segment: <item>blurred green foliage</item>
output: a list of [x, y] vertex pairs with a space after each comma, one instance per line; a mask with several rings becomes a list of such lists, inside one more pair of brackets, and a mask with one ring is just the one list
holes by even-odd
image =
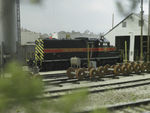
[[[136, 10], [140, 2], [140, 0], [127, 0], [123, 2], [120, 0], [116, 0], [116, 5], [120, 14], [124, 16], [126, 16], [132, 13], [133, 13], [134, 10]], [[127, 4], [128, 4], [128, 5], [127, 6]], [[127, 7], [128, 7], [128, 8], [127, 9]]]
[[98, 109], [93, 111], [92, 113], [108, 113], [108, 110], [105, 108], [101, 109]]
[[[42, 97], [44, 90], [44, 85], [41, 79], [32, 75], [27, 72], [23, 71], [22, 66], [15, 62], [12, 62], [7, 65], [3, 74], [3, 77], [0, 78], [0, 113], [47, 113], [55, 113], [53, 112], [62, 113], [70, 113], [75, 112], [83, 108], [84, 108], [84, 104], [86, 101], [88, 95], [87, 90], [76, 91], [76, 92], [69, 94], [64, 96], [59, 99], [53, 100], [47, 99], [49, 100], [40, 99], [39, 101], [38, 97]], [[93, 113], [105, 113], [108, 111], [105, 109], [101, 110], [97, 110], [92, 112]]]
[[[3, 113], [11, 109], [11, 110], [18, 106], [22, 107], [28, 105], [32, 102], [36, 100], [37, 98], [37, 96], [42, 95], [43, 91], [43, 84], [40, 79], [30, 76], [26, 71], [25, 73], [22, 69], [22, 66], [17, 63], [14, 62], [7, 65], [4, 74], [3, 72], [4, 77], [2, 78], [0, 78], [0, 111], [3, 111]], [[9, 78], [8, 76], [9, 74]]]
[[[140, 10], [141, 5], [140, 7], [141, 3], [140, 5], [141, 1], [142, 0], [127, 0], [123, 2], [120, 0], [114, 0], [116, 1], [116, 5], [120, 14], [124, 16], [126, 16], [132, 13], [138, 8], [139, 12]], [[143, 0], [144, 3], [148, 3], [148, 0]]]

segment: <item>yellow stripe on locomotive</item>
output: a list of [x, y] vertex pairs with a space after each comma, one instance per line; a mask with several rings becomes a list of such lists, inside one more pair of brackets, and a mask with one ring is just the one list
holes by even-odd
[[40, 64], [41, 64], [44, 58], [44, 42], [40, 39], [38, 40], [36, 40], [35, 43], [36, 44], [35, 49], [35, 59], [36, 63], [40, 62]]

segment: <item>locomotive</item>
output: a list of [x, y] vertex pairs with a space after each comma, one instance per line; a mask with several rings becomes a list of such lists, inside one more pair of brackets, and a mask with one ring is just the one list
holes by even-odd
[[80, 59], [81, 63], [81, 67], [88, 67], [88, 60], [91, 62], [95, 62], [95, 65], [98, 66], [102, 66], [108, 64], [112, 65], [123, 61], [122, 60], [120, 53], [115, 47], [110, 45], [110, 42], [109, 42], [104, 38], [97, 39], [97, 38], [90, 39], [85, 37], [77, 37], [79, 38], [71, 39], [39, 39], [35, 41], [35, 54], [34, 63], [39, 67], [40, 71], [62, 70], [66, 70], [66, 69], [71, 66], [70, 61], [70, 60], [72, 57], [76, 57]]

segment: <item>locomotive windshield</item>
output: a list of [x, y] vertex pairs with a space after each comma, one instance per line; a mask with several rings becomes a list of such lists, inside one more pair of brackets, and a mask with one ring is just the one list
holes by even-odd
[[104, 37], [101, 37], [99, 40], [99, 46], [102, 47], [109, 47], [110, 46], [110, 42]]

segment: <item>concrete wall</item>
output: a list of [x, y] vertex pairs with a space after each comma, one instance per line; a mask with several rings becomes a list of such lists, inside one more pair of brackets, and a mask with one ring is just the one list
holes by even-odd
[[26, 61], [29, 60], [29, 59], [34, 57], [35, 47], [35, 45], [23, 45], [25, 46], [21, 46], [21, 55], [22, 55], [21, 59], [24, 64], [26, 64]]
[[39, 37], [40, 39], [40, 33], [37, 33], [26, 30], [21, 30], [21, 45], [26, 45], [30, 42], [35, 42], [35, 39], [36, 41]]
[[41, 34], [39, 33], [32, 32], [28, 30], [24, 29], [21, 29], [21, 61], [25, 64], [26, 64], [26, 60], [30, 58], [33, 58], [34, 54], [33, 56], [34, 53], [35, 45], [35, 39], [36, 41], [39, 37], [40, 39]]

